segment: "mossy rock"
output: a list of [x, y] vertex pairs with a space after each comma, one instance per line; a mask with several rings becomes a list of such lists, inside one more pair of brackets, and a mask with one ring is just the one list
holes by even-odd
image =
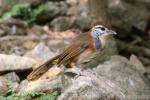
[[30, 16], [31, 10], [30, 4], [18, 4], [16, 5], [9, 11], [3, 14], [1, 18], [4, 19], [8, 19], [14, 17], [19, 17], [23, 19], [27, 19], [30, 18], [31, 14]]

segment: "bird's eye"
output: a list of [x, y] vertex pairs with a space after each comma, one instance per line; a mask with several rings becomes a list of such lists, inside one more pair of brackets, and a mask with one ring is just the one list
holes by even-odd
[[99, 28], [103, 31], [105, 31], [105, 28], [103, 27]]

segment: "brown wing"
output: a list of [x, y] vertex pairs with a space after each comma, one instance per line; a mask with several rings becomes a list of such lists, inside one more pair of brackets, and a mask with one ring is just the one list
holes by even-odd
[[60, 65], [64, 63], [68, 60], [74, 57], [79, 55], [80, 54], [89, 47], [90, 43], [90, 35], [87, 33], [85, 33], [76, 38], [75, 39], [71, 44], [71, 45], [64, 50], [63, 53], [62, 52], [58, 59], [58, 65]]
[[53, 61], [54, 63], [54, 59], [55, 61], [59, 56], [59, 55], [47, 61], [34, 70], [27, 76], [28, 81], [29, 80], [33, 80], [37, 79], [41, 76], [47, 71], [48, 71], [48, 69], [52, 67], [54, 65]]
[[80, 54], [85, 50], [86, 50], [86, 47], [87, 49], [90, 43], [90, 35], [87, 33], [85, 33], [81, 35], [74, 39], [74, 40], [69, 47], [64, 50], [64, 52], [57, 56], [49, 60], [40, 66], [36, 69], [31, 72], [27, 77], [28, 80], [33, 80], [37, 79], [47, 71], [48, 71], [48, 69], [52, 67], [54, 65], [54, 61], [57, 59], [58, 60], [57, 63], [59, 65], [63, 64], [65, 62], [71, 58], [76, 56]]

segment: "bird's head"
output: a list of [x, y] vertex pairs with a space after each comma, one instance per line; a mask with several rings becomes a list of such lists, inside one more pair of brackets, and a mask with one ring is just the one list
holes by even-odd
[[95, 39], [96, 38], [101, 38], [103, 36], [112, 35], [113, 34], [114, 35], [118, 34], [114, 31], [113, 31], [102, 25], [97, 25], [92, 28], [92, 33]]

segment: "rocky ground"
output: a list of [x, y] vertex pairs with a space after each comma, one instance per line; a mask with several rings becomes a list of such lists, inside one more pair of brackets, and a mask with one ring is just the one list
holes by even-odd
[[[150, 34], [150, 14], [148, 13], [150, 9], [148, 0], [113, 0], [115, 1], [109, 0], [109, 10], [112, 21], [112, 25], [115, 31], [118, 33], [114, 40], [109, 41], [109, 46], [105, 49], [103, 53], [96, 53], [97, 57], [90, 61], [88, 59], [86, 64], [80, 65], [79, 68], [66, 69], [58, 68], [56, 65], [52, 68], [39, 79], [35, 81], [30, 81], [26, 80], [26, 76], [36, 67], [61, 52], [70, 42], [70, 40], [82, 32], [84, 32], [90, 29], [91, 17], [88, 8], [87, 0], [51, 0], [47, 1], [39, 0], [24, 0], [26, 1], [16, 0], [12, 1], [8, 0], [1, 0], [0, 5], [1, 9], [0, 14], [0, 53], [0, 99], [9, 100], [29, 100], [34, 99], [49, 100], [50, 97], [52, 100], [56, 99], [61, 100], [102, 100], [118, 100], [122, 99], [133, 100], [142, 100], [140, 99], [149, 100], [150, 98]], [[88, 68], [81, 68], [85, 66]]]

